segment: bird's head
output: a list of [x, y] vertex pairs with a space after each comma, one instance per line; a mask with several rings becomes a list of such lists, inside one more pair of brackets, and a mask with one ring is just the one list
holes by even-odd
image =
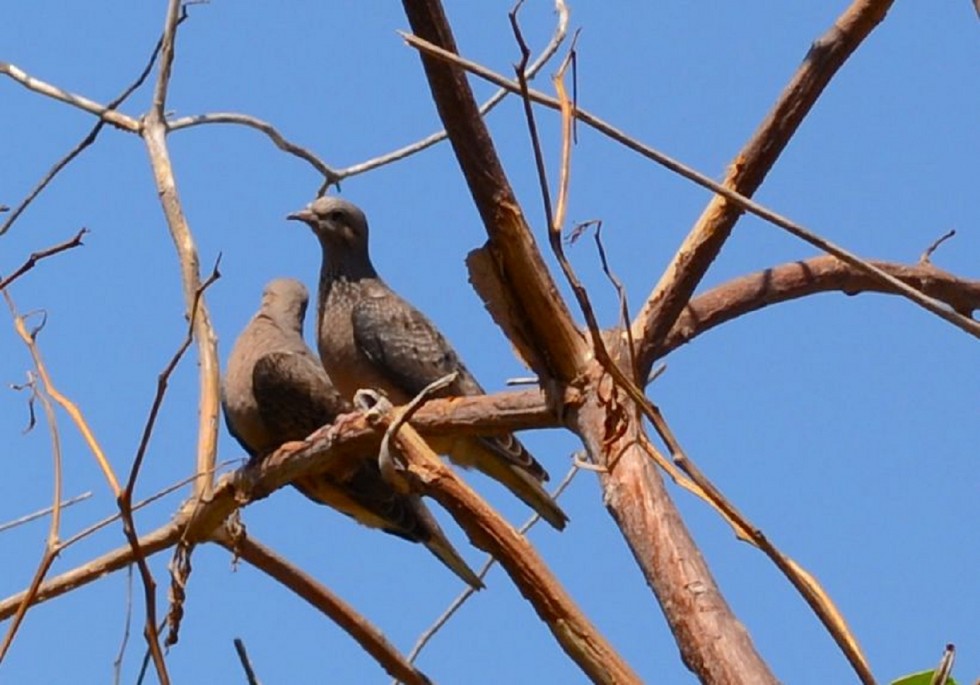
[[286, 219], [302, 221], [307, 224], [317, 236], [323, 246], [333, 251], [344, 253], [367, 253], [368, 237], [368, 226], [365, 214], [353, 203], [338, 197], [326, 196], [317, 199], [302, 210], [288, 215]]
[[262, 310], [266, 316], [284, 326], [301, 330], [309, 300], [308, 289], [300, 281], [290, 278], [280, 278], [267, 283], [262, 295]]

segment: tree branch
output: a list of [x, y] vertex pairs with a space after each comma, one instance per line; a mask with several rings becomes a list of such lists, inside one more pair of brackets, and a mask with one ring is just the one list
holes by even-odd
[[[413, 488], [438, 501], [464, 530], [473, 544], [495, 557], [525, 598], [548, 627], [564, 651], [594, 683], [625, 684], [642, 682], [580, 610], [548, 568], [531, 544], [498, 514], [438, 457], [416, 431], [409, 426], [403, 426], [394, 438], [404, 460], [405, 470], [402, 475], [412, 482]], [[373, 414], [378, 423], [387, 425], [396, 414], [390, 411], [387, 415]]]
[[379, 630], [352, 607], [311, 576], [291, 564], [257, 541], [245, 534], [233, 536], [223, 529], [218, 529], [214, 538], [215, 542], [229, 551], [237, 558], [243, 559], [294, 592], [320, 611], [346, 632], [393, 677], [408, 685], [428, 685], [431, 681], [402, 656]]
[[[657, 347], [646, 340], [648, 352], [655, 358], [660, 358], [701, 334], [725, 322], [768, 306], [823, 292], [838, 291], [848, 295], [856, 295], [864, 292], [895, 293], [875, 278], [831, 256], [821, 256], [802, 261], [783, 264], [727, 282], [693, 298], [666, 337]], [[875, 261], [875, 266], [947, 305], [965, 317], [980, 309], [980, 281], [963, 279], [927, 263], [912, 265]]]
[[102, 120], [120, 129], [135, 133], [140, 133], [140, 122], [135, 119], [82, 96], [74, 94], [35, 78], [29, 75], [14, 65], [6, 62], [0, 62], [0, 74], [4, 74], [30, 90], [63, 102], [88, 112], [97, 116]]
[[220, 409], [220, 385], [217, 342], [204, 296], [199, 294], [201, 283], [198, 254], [193, 235], [183, 211], [166, 142], [167, 125], [163, 110], [172, 65], [176, 27], [179, 17], [179, 0], [169, 1], [162, 43], [161, 64], [154, 95], [154, 106], [146, 116], [141, 134], [146, 145], [160, 202], [180, 261], [182, 286], [188, 319], [192, 322], [198, 349], [200, 372], [199, 422], [198, 439], [195, 493], [201, 495], [210, 488], [217, 447], [218, 417]]
[[[468, 260], [472, 283], [482, 297], [495, 320], [504, 330], [526, 362], [542, 377], [566, 381], [574, 378], [587, 352], [587, 347], [546, 267], [497, 155], [464, 74], [458, 67], [423, 55], [422, 62], [435, 103], [490, 239], [485, 247], [471, 254]], [[455, 53], [455, 41], [439, 0], [403, 0], [403, 6], [415, 33]]]
[[[747, 197], [753, 195], [831, 79], [860, 44], [881, 21], [892, 4], [892, 0], [855, 0], [824, 35], [813, 44], [803, 63], [757, 131], [732, 162], [723, 185]], [[659, 346], [689, 301], [696, 287], [721, 249], [743, 211], [743, 207], [728, 201], [725, 197], [714, 196], [686, 238], [634, 321], [632, 335], [642, 343], [637, 355], [640, 374], [647, 374], [655, 359], [648, 348]]]

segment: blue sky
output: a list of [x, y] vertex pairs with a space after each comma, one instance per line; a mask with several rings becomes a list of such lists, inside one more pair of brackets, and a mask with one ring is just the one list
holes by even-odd
[[[667, 357], [668, 372], [649, 389], [691, 457], [768, 537], [818, 577], [850, 622], [881, 682], [936, 663], [947, 641], [957, 644], [960, 682], [980, 675], [977, 424], [980, 365], [976, 340], [905, 300], [884, 296], [827, 294], [763, 310], [715, 330]], [[826, 90], [756, 198], [862, 256], [912, 263], [940, 234], [958, 232], [933, 258], [939, 267], [978, 278], [980, 199], [977, 184], [980, 43], [969, 1], [937, 3], [899, 3]], [[1, 273], [9, 273], [31, 252], [90, 228], [85, 247], [42, 264], [10, 289], [21, 311], [45, 309], [49, 321], [38, 341], [57, 387], [80, 404], [118, 472], [128, 471], [160, 372], [185, 334], [178, 265], [156, 198], [144, 149], [137, 137], [107, 129], [2, 238]], [[181, 28], [169, 106], [176, 116], [233, 110], [262, 117], [336, 167], [360, 162], [422, 137], [439, 127], [417, 57], [394, 33], [408, 24], [396, 3], [223, 2], [191, 7], [191, 19]], [[570, 25], [583, 30], [579, 43], [579, 103], [642, 140], [719, 179], [806, 54], [847, 3], [663, 3], [573, 3]], [[321, 181], [305, 163], [282, 153], [250, 128], [210, 126], [175, 133], [169, 139], [179, 188], [206, 272], [220, 252], [223, 278], [207, 293], [223, 356], [255, 309], [264, 282], [287, 274], [315, 284], [319, 255], [309, 231], [283, 217], [311, 199]], [[489, 390], [525, 373], [468, 284], [464, 256], [486, 237], [449, 146], [445, 144], [342, 184], [343, 195], [363, 206], [371, 220], [374, 262], [386, 279], [436, 321]], [[196, 550], [180, 644], [167, 657], [174, 682], [243, 681], [231, 640], [241, 636], [264, 683], [381, 682], [385, 675], [349, 638], [295, 596], [218, 548]], [[405, 651], [462, 588], [424, 549], [362, 528], [286, 489], [244, 511], [249, 532], [310, 572], [359, 609]], [[580, 605], [646, 681], [694, 682], [602, 501], [594, 476], [582, 472], [561, 502], [573, 521], [564, 533], [538, 528], [530, 538]], [[573, 160], [570, 222], [602, 217], [609, 257], [637, 309], [706, 202], [709, 194], [582, 127]], [[165, 3], [71, 3], [37, 0], [5, 7], [0, 57], [49, 82], [105, 103], [138, 74], [162, 26]], [[852, 682], [849, 667], [800, 598], [761, 554], [739, 542], [707, 506], [675, 488], [675, 498], [725, 595], [779, 678], [789, 683]], [[424, 651], [419, 664], [439, 682], [584, 682], [499, 569], [487, 585]], [[0, 672], [3, 682], [107, 682], [122, 637], [127, 581], [122, 572], [32, 610]], [[0, 204], [14, 205], [93, 124], [91, 116], [45, 98], [0, 80]], [[4, 438], [0, 523], [50, 504], [52, 471], [47, 430], [21, 434], [28, 418], [24, 395], [0, 391], [0, 433]], [[174, 376], [136, 496], [147, 496], [191, 472], [196, 438], [196, 365], [190, 355]], [[708, 274], [701, 289], [756, 270], [814, 255], [812, 248], [753, 217], [745, 217]], [[503, 3], [448, 2], [447, 8], [462, 53], [509, 75], [517, 56]], [[544, 237], [543, 214], [520, 103], [509, 99], [487, 118], [497, 149], [537, 236]], [[64, 512], [64, 537], [115, 510], [111, 494], [67, 418], [61, 415], [66, 496], [92, 489], [94, 497]], [[37, 522], [0, 534], [0, 595], [25, 588], [41, 555], [47, 524]], [[606, 325], [616, 322], [615, 295], [603, 277], [590, 240], [569, 250]], [[577, 441], [556, 430], [521, 436], [557, 480], [566, 471]], [[0, 326], [0, 376], [5, 386], [23, 381], [31, 360], [10, 326]], [[124, 542], [118, 527], [66, 550], [51, 573], [66, 570]], [[555, 22], [549, 2], [533, 0], [521, 15], [532, 48], [545, 44]], [[136, 580], [133, 627], [122, 679], [132, 683], [143, 652], [141, 587]], [[528, 511], [483, 478], [470, 480], [516, 524]], [[182, 499], [174, 494], [136, 518], [144, 532], [167, 520]], [[559, 138], [553, 113], [538, 117], [551, 169], [556, 169]], [[144, 88], [123, 110], [135, 116], [146, 110], [151, 92]], [[238, 459], [241, 449], [222, 431], [219, 459]], [[474, 565], [482, 560], [443, 516], [451, 535]], [[162, 586], [166, 585], [165, 556], [152, 560]], [[549, 91], [547, 66], [536, 86]], [[475, 81], [480, 98], [492, 89]]]

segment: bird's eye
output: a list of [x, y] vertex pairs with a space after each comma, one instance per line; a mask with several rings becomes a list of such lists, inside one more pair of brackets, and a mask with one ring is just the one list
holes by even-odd
[[340, 210], [335, 210], [328, 213], [326, 218], [331, 221], [339, 221], [343, 218], [343, 214]]

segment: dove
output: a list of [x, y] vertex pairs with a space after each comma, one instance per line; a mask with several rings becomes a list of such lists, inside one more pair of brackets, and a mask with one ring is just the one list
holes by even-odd
[[[335, 388], [320, 362], [304, 342], [302, 330], [309, 297], [306, 287], [294, 279], [283, 278], [272, 281], [264, 289], [260, 308], [237, 339], [231, 352], [222, 386], [222, 404], [229, 431], [253, 459], [261, 459], [285, 443], [303, 440], [320, 427], [333, 421], [339, 414], [351, 411], [351, 405]], [[304, 477], [292, 483], [299, 491], [315, 502], [328, 505], [365, 525], [414, 542], [422, 543], [443, 563], [470, 586], [479, 589], [484, 585], [453, 547], [418, 495], [397, 493], [384, 479], [376, 459], [363, 459], [355, 462], [342, 473]]]
[[[394, 404], [404, 404], [434, 381], [456, 371], [456, 380], [432, 396], [439, 397], [479, 395], [485, 392], [435, 325], [411, 304], [391, 289], [377, 274], [369, 255], [368, 224], [365, 213], [350, 201], [326, 195], [286, 218], [306, 222], [319, 240], [323, 253], [318, 295], [317, 340], [320, 359], [342, 395], [350, 399], [359, 388], [374, 388], [385, 392]], [[541, 484], [549, 478], [546, 471], [513, 434], [491, 437], [429, 438], [433, 448], [464, 468], [474, 467], [502, 484], [556, 528], [563, 529], [568, 518]]]

